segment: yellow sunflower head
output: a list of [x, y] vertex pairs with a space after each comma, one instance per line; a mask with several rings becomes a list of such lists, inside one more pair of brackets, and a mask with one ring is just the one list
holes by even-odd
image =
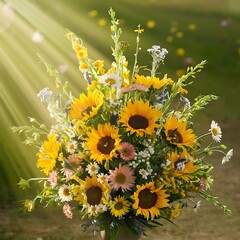
[[87, 97], [84, 93], [81, 93], [79, 98], [75, 98], [73, 99], [73, 103], [70, 105], [69, 116], [72, 119], [77, 119], [85, 121], [97, 114], [98, 111], [101, 106], [102, 106], [103, 102], [103, 95], [97, 91], [92, 91], [94, 92], [88, 92], [88, 93]]
[[189, 157], [183, 152], [184, 153], [179, 154], [175, 152], [172, 152], [170, 155], [171, 167], [173, 176], [182, 178], [182, 179], [187, 181], [193, 177], [192, 173], [193, 174], [198, 169], [196, 165], [193, 164], [193, 161], [190, 161]]
[[104, 185], [100, 183], [97, 179], [96, 175], [92, 175], [94, 176], [92, 178], [88, 177], [85, 180], [85, 188], [86, 202], [90, 205], [98, 205], [101, 203], [103, 203], [104, 191], [106, 190]]
[[55, 134], [50, 134], [48, 137], [48, 141], [44, 141], [42, 148], [37, 154], [38, 158], [39, 156], [37, 163], [37, 167], [42, 169], [45, 174], [48, 175], [53, 169], [56, 163], [56, 160], [58, 156], [60, 148], [61, 143], [57, 141], [56, 138]]
[[99, 163], [102, 163], [103, 160], [110, 161], [113, 157], [117, 157], [117, 151], [121, 149], [120, 140], [120, 136], [118, 133], [118, 129], [112, 126], [111, 126], [110, 123], [103, 125], [102, 124], [98, 124], [98, 128], [96, 129], [93, 128], [91, 131], [87, 132], [87, 136], [89, 136], [85, 139], [86, 141], [85, 150], [89, 150], [90, 152], [90, 158], [95, 160]]
[[148, 88], [150, 88], [152, 84], [152, 79], [149, 77], [148, 77], [141, 75], [136, 75], [134, 81], [134, 83], [143, 85], [147, 87]]
[[158, 126], [160, 125], [155, 122], [162, 116], [161, 112], [157, 109], [150, 106], [149, 101], [144, 102], [141, 98], [140, 101], [136, 100], [132, 103], [130, 100], [120, 113], [120, 117], [119, 122], [123, 124], [122, 125], [126, 127], [126, 130], [130, 132], [132, 134], [136, 133], [137, 135], [142, 136], [145, 134], [151, 134], [155, 133], [155, 128], [160, 127]]
[[130, 204], [130, 202], [129, 201], [125, 199], [126, 198], [122, 196], [118, 196], [116, 197], [115, 197], [113, 202], [110, 205], [110, 210], [111, 214], [115, 217], [119, 217], [120, 218], [124, 215], [129, 212]]
[[137, 189], [131, 197], [134, 201], [133, 207], [136, 211], [136, 216], [141, 215], [142, 215], [148, 220], [150, 217], [152, 221], [155, 217], [156, 217], [160, 215], [160, 210], [158, 209], [163, 208], [169, 206], [168, 200], [167, 198], [169, 195], [165, 193], [167, 191], [163, 190], [162, 191], [162, 186], [155, 188], [154, 183], [155, 182], [149, 182], [144, 185], [140, 186], [141, 185], [137, 185]]
[[169, 78], [167, 78], [166, 74], [163, 79], [160, 80], [160, 79], [156, 77], [152, 78], [152, 85], [154, 89], [159, 89], [163, 87], [168, 85], [172, 85], [173, 84], [173, 80]]
[[191, 147], [193, 147], [196, 143], [196, 135], [192, 133], [192, 129], [186, 129], [187, 127], [187, 122], [180, 122], [176, 116], [175, 115], [170, 118], [168, 118], [163, 126], [165, 130], [165, 134], [168, 141], [172, 144], [176, 145], [181, 148], [184, 148], [184, 146]]

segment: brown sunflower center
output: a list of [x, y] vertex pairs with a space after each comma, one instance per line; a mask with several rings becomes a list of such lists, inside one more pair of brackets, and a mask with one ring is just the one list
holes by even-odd
[[149, 191], [151, 190], [147, 188], [145, 189], [140, 191], [139, 194], [139, 207], [143, 209], [149, 209], [153, 207], [153, 205], [154, 207], [157, 201], [157, 197], [158, 198], [156, 193], [155, 192], [153, 193]]
[[109, 136], [104, 136], [106, 137], [101, 138], [98, 143], [97, 146], [97, 148], [101, 153], [106, 154], [110, 154], [111, 152], [114, 148], [115, 140], [113, 139]]
[[122, 202], [117, 202], [114, 206], [114, 207], [116, 210], [120, 210], [124, 207], [123, 206]]
[[149, 122], [147, 118], [143, 116], [139, 115], [134, 115], [130, 117], [128, 123], [133, 129], [145, 129], [149, 126]]
[[84, 111], [85, 113], [89, 115], [92, 110], [92, 107], [94, 106], [88, 106]]
[[115, 178], [115, 182], [118, 184], [124, 184], [126, 181], [126, 176], [122, 173], [118, 173]]
[[177, 129], [172, 130], [171, 128], [169, 131], [168, 129], [168, 135], [171, 139], [171, 142], [174, 143], [183, 143], [183, 138], [180, 132], [177, 131]]
[[98, 187], [98, 186], [95, 186], [91, 187], [87, 190], [86, 191], [87, 200], [88, 204], [93, 205], [98, 205], [100, 203], [102, 196], [102, 192], [101, 188]]

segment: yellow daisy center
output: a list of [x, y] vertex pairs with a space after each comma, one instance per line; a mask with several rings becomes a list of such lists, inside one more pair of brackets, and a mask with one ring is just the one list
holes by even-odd
[[118, 184], [124, 184], [126, 181], [126, 176], [122, 173], [118, 173], [120, 174], [117, 174], [115, 178], [115, 182]]
[[97, 148], [101, 153], [106, 154], [110, 154], [111, 152], [114, 148], [115, 140], [109, 136], [104, 136], [106, 137], [101, 138], [98, 143], [97, 146]]
[[115, 84], [116, 82], [116, 80], [112, 78], [107, 78], [105, 81], [105, 82], [110, 84], [111, 85]]
[[157, 194], [155, 193], [151, 193], [149, 189], [145, 189], [140, 191], [138, 196], [139, 198], [139, 207], [143, 209], [149, 209], [155, 206], [155, 205], [157, 201]]
[[148, 119], [146, 117], [139, 115], [134, 115], [130, 117], [128, 121], [128, 124], [134, 129], [146, 129], [149, 125]]
[[70, 192], [69, 189], [65, 188], [64, 190], [63, 188], [63, 195], [66, 196], [70, 196]]
[[176, 143], [181, 143], [183, 142], [183, 138], [180, 132], [178, 132], [175, 128], [174, 130], [170, 129], [168, 132], [168, 136], [171, 137], [171, 142]]
[[216, 136], [218, 135], [218, 130], [215, 128], [213, 128], [212, 131], [213, 135]]
[[90, 188], [86, 191], [87, 200], [88, 204], [93, 205], [98, 205], [100, 203], [102, 196], [102, 192], [101, 188], [98, 187], [98, 186], [94, 186]]
[[93, 164], [90, 168], [90, 171], [95, 171], [96, 169], [96, 168]]

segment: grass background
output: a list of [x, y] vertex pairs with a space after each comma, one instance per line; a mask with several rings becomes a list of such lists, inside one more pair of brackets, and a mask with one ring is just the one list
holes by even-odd
[[[35, 166], [36, 156], [36, 150], [22, 145], [23, 136], [18, 137], [10, 131], [10, 126], [28, 124], [28, 117], [33, 117], [47, 124], [51, 123], [44, 105], [39, 102], [36, 96], [41, 89], [47, 86], [53, 87], [53, 83], [35, 53], [39, 53], [53, 65], [58, 67], [63, 65], [69, 69], [62, 75], [62, 79], [69, 81], [72, 92], [76, 95], [86, 87], [85, 83], [72, 56], [71, 46], [64, 36], [68, 28], [84, 40], [93, 59], [105, 59], [107, 66], [112, 61], [108, 11], [111, 6], [116, 12], [117, 16], [121, 21], [121, 27], [124, 33], [122, 39], [130, 43], [130, 49], [125, 53], [131, 67], [133, 63], [133, 55], [135, 51], [135, 35], [134, 31], [140, 23], [145, 30], [141, 37], [141, 50], [139, 60], [140, 65], [149, 65], [151, 60], [146, 50], [155, 44], [168, 49], [169, 53], [166, 58], [165, 65], [160, 67], [161, 75], [168, 73], [173, 79], [177, 79], [176, 72], [187, 68], [186, 57], [196, 64], [205, 58], [208, 62], [204, 71], [200, 73], [189, 88], [189, 95], [190, 100], [199, 95], [211, 93], [220, 96], [219, 100], [212, 103], [195, 117], [195, 125], [199, 132], [208, 130], [212, 118], [221, 125], [223, 132], [223, 140], [230, 148], [234, 148], [234, 157], [228, 165], [221, 166], [221, 158], [215, 158], [211, 160], [215, 168], [213, 172], [215, 180], [213, 192], [220, 197], [221, 201], [230, 207], [233, 213], [231, 217], [226, 216], [219, 210], [208, 203], [202, 203], [203, 206], [196, 215], [187, 209], [177, 221], [178, 228], [166, 223], [164, 227], [152, 232], [145, 239], [240, 239], [240, 211], [239, 164], [240, 110], [239, 105], [240, 81], [240, 2], [236, 0], [158, 0], [138, 1], [130, 0], [100, 1], [88, 0], [72, 0], [68, 1], [60, 0], [36, 0], [30, 1], [22, 0], [1, 1], [0, 3], [0, 164], [0, 239], [94, 239], [90, 232], [85, 235], [81, 235], [80, 221], [76, 218], [72, 221], [66, 220], [61, 212], [55, 209], [48, 210], [40, 209], [30, 215], [23, 214], [19, 209], [21, 204], [17, 201], [33, 193], [20, 191], [17, 186], [20, 177], [26, 178], [41, 175]], [[32, 42], [32, 36], [37, 31], [45, 37], [41, 43]], [[186, 51], [184, 56], [178, 56], [176, 52], [178, 48], [182, 48]], [[148, 21], [154, 21], [155, 27], [151, 28], [147, 26]], [[94, 17], [89, 15], [92, 10], [96, 10], [98, 14]], [[196, 30], [190, 30], [188, 24], [195, 24]], [[184, 35], [179, 38], [179, 31]], [[166, 41], [170, 37], [172, 41]]]

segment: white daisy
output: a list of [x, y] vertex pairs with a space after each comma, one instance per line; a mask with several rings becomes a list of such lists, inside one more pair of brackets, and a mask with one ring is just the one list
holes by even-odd
[[72, 198], [71, 187], [68, 185], [62, 185], [59, 189], [58, 193], [61, 201], [63, 202], [67, 202], [72, 200]]
[[87, 170], [91, 177], [92, 176], [95, 174], [98, 174], [98, 172], [100, 168], [96, 162], [92, 162], [94, 163], [89, 163], [86, 168], [86, 172]]
[[140, 169], [139, 172], [141, 176], [145, 179], [147, 179], [147, 178], [149, 174], [149, 172], [148, 171], [144, 169]]
[[108, 175], [103, 173], [99, 173], [101, 174], [97, 174], [97, 180], [102, 184], [109, 182], [108, 181]]
[[75, 153], [76, 148], [77, 150], [78, 145], [77, 141], [71, 141], [70, 143], [69, 141], [66, 147], [66, 150], [71, 154]]
[[225, 156], [224, 156], [222, 160], [222, 164], [224, 164], [228, 162], [229, 162], [229, 161], [233, 155], [233, 149], [229, 150]]
[[99, 82], [106, 86], [109, 86], [117, 88], [121, 86], [122, 83], [121, 78], [119, 75], [115, 74], [103, 74], [105, 75], [101, 76]]
[[216, 122], [212, 120], [211, 124], [211, 128], [208, 130], [212, 133], [212, 137], [214, 141], [219, 142], [220, 142], [222, 137], [222, 133], [221, 129]]

